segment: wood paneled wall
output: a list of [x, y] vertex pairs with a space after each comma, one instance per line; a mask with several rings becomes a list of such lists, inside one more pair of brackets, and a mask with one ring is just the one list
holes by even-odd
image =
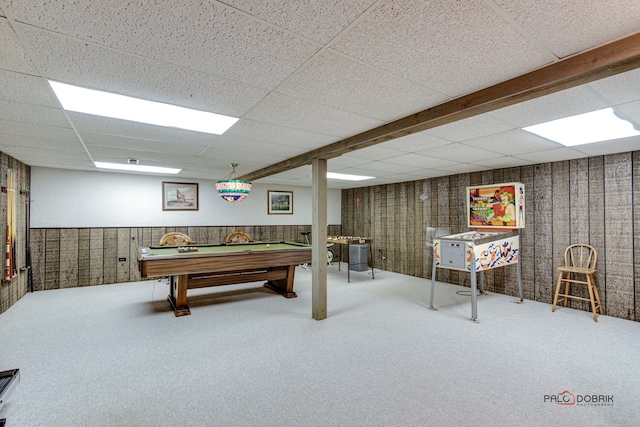
[[[16, 259], [17, 275], [9, 283], [0, 283], [0, 313], [4, 312], [28, 292], [28, 271], [24, 269], [27, 265], [26, 246], [27, 224], [27, 213], [29, 200], [30, 180], [30, 167], [3, 153], [0, 153], [0, 185], [5, 188], [7, 184], [7, 169], [16, 170], [19, 174], [17, 185], [16, 202]], [[0, 242], [6, 242], [7, 211], [7, 193], [3, 192], [0, 195]], [[3, 266], [0, 275], [4, 278], [4, 271], [5, 249], [0, 256]]]
[[[640, 301], [640, 151], [618, 154], [450, 176], [410, 182], [346, 190], [342, 191], [342, 225], [344, 235], [372, 237], [376, 266], [386, 270], [418, 277], [431, 278], [432, 252], [426, 241], [426, 227], [451, 227], [451, 233], [470, 231], [466, 226], [466, 186], [522, 181], [526, 191], [526, 228], [521, 230], [520, 247], [525, 299], [551, 303], [557, 277], [555, 268], [562, 263], [564, 249], [571, 243], [588, 243], [595, 247], [598, 255], [597, 282], [606, 315], [640, 322], [640, 311], [634, 301]], [[485, 274], [487, 290], [517, 296], [516, 266], [493, 269]], [[436, 280], [469, 286], [469, 274], [452, 270], [437, 269]], [[572, 307], [588, 310], [587, 303], [571, 301]]]
[[[225, 237], [233, 231], [242, 231], [248, 233], [254, 240], [305, 242], [302, 232], [311, 230], [311, 225], [305, 226], [215, 226], [183, 227], [109, 228], [69, 228], [55, 229], [51, 228], [31, 229], [32, 262], [34, 291], [129, 282], [141, 280], [136, 261], [138, 247], [157, 245], [164, 234], [173, 231], [184, 232], [193, 238], [196, 243], [207, 244], [215, 244], [224, 243]], [[341, 225], [329, 225], [328, 230], [329, 235], [341, 235]]]

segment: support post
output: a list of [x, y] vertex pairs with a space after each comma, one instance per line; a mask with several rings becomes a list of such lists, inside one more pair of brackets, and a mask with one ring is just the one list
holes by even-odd
[[313, 198], [312, 205], [313, 209], [312, 220], [312, 317], [317, 320], [324, 320], [327, 316], [327, 183], [326, 179], [327, 169], [327, 160], [315, 158], [312, 161], [312, 186]]

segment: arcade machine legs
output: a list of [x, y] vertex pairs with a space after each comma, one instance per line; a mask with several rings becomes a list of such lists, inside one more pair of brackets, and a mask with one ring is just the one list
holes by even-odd
[[[470, 271], [471, 295], [471, 319], [473, 322], [477, 322], [477, 295], [478, 287], [476, 282], [475, 263], [474, 257], [471, 257]], [[524, 297], [522, 279], [522, 270], [521, 263], [517, 261], [517, 270], [519, 290], [519, 301], [513, 301], [519, 303], [523, 303]], [[434, 260], [432, 270], [432, 278], [429, 310], [437, 310], [433, 305], [435, 285], [436, 269], [436, 265]], [[479, 288], [482, 295], [484, 292], [484, 272], [480, 270], [480, 284]], [[435, 260], [435, 253], [434, 258]]]

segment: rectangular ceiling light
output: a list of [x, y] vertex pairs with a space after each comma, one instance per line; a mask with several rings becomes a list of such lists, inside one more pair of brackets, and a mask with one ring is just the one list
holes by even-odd
[[375, 177], [369, 176], [364, 176], [354, 175], [335, 173], [331, 172], [327, 172], [327, 178], [330, 179], [336, 179], [354, 181], [359, 181], [376, 178]]
[[124, 171], [143, 172], [166, 174], [175, 174], [180, 173], [181, 169], [170, 168], [149, 166], [133, 164], [122, 164], [112, 163], [98, 162], [94, 162], [94, 165], [98, 168], [103, 169], [120, 170]]
[[596, 111], [551, 121], [536, 125], [523, 128], [523, 130], [536, 134], [545, 138], [562, 144], [566, 146], [572, 146], [610, 140], [640, 135], [640, 131], [636, 130], [631, 123], [618, 117], [614, 112], [612, 108], [607, 108]]
[[236, 122], [238, 118], [166, 104], [105, 92], [83, 88], [49, 80], [51, 86], [62, 106], [66, 110], [132, 121], [161, 126], [178, 128], [219, 135], [222, 134]]

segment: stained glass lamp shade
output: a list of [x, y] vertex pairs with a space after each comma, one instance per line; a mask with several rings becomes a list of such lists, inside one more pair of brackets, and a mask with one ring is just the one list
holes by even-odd
[[237, 163], [231, 163], [232, 172], [223, 179], [216, 181], [216, 189], [221, 198], [229, 202], [237, 202], [245, 199], [250, 192], [251, 188], [251, 182], [237, 179], [238, 175], [236, 171]]

